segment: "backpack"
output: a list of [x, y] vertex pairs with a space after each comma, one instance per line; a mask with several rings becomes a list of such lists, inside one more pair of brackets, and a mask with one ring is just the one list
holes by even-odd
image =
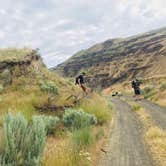
[[78, 79], [79, 81], [79, 76], [75, 78], [75, 85], [79, 84]]

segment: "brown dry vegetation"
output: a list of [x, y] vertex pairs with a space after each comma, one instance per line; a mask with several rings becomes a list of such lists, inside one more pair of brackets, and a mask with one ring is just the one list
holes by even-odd
[[[56, 116], [62, 117], [63, 112], [66, 107], [71, 107], [77, 109], [84, 109], [84, 111], [88, 112], [97, 116], [100, 125], [90, 128], [92, 131], [91, 133], [89, 129], [85, 132], [80, 130], [82, 136], [77, 138], [77, 132], [69, 131], [65, 129], [62, 123], [53, 135], [48, 137], [44, 155], [43, 166], [48, 166], [59, 165], [63, 166], [85, 165], [86, 162], [88, 165], [95, 162], [100, 150], [99, 145], [101, 145], [104, 139], [105, 133], [105, 126], [107, 126], [107, 122], [111, 119], [110, 107], [108, 103], [104, 98], [94, 93], [91, 94], [86, 98], [80, 96], [84, 96], [82, 91], [69, 80], [61, 77], [55, 73], [50, 72], [43, 64], [41, 58], [40, 61], [31, 59], [28, 62], [28, 64], [24, 63], [25, 58], [27, 54], [26, 50], [22, 49], [21, 50], [15, 49], [6, 50], [0, 51], [0, 65], [2, 65], [0, 73], [1, 74], [6, 70], [8, 70], [12, 81], [7, 82], [10, 84], [3, 84], [1, 89], [0, 100], [0, 127], [3, 125], [3, 116], [8, 112], [15, 114], [15, 113], [20, 112], [27, 118], [25, 119], [31, 120], [32, 116], [38, 114], [42, 114]], [[57, 92], [55, 94], [51, 94], [41, 90], [41, 82], [49, 82], [57, 88]], [[73, 145], [73, 141], [77, 141], [78, 138], [83, 139], [85, 145], [78, 150], [80, 151], [75, 151]], [[3, 147], [2, 129], [0, 128], [0, 152]], [[80, 97], [81, 100], [76, 105], [75, 101], [77, 99], [73, 97], [69, 98], [71, 96], [75, 96]], [[17, 63], [9, 63], [9, 66], [5, 66], [1, 61], [5, 63], [11, 61], [11, 62], [15, 61]], [[5, 54], [8, 57], [4, 57]], [[12, 75], [10, 74], [12, 69]], [[86, 144], [86, 148], [84, 147]]]
[[160, 128], [156, 126], [152, 119], [150, 115], [145, 112], [145, 110], [138, 105], [136, 105], [131, 102], [130, 103], [133, 107], [133, 111], [135, 111], [138, 115], [140, 120], [143, 124], [144, 128], [144, 135], [146, 142], [147, 143], [149, 147], [153, 157], [156, 164], [156, 166], [165, 166], [166, 164], [166, 132]]
[[66, 136], [57, 136], [48, 138], [47, 143], [45, 149], [45, 153], [44, 158], [42, 164], [44, 166], [54, 166], [52, 165], [67, 166], [92, 166], [96, 165], [98, 163], [100, 154], [101, 154], [101, 150], [104, 144], [105, 144], [106, 138], [108, 135], [107, 131], [109, 126], [107, 125], [103, 125], [105, 126], [95, 127], [91, 128], [91, 132], [94, 137], [94, 142], [87, 147], [79, 150], [75, 149], [75, 147], [73, 145], [72, 137], [72, 133], [66, 133]]

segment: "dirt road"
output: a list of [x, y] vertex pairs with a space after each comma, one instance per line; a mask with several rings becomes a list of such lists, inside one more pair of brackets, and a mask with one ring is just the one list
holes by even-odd
[[103, 153], [101, 157], [101, 159], [99, 163], [99, 166], [153, 166], [153, 161], [143, 140], [141, 132], [141, 125], [137, 118], [135, 114], [131, 109], [131, 107], [124, 101], [119, 100], [121, 99], [112, 99], [112, 101], [114, 105], [116, 110], [116, 114], [114, 118], [114, 122], [112, 127], [110, 130], [110, 136], [108, 139], [107, 145], [103, 148], [107, 153]]
[[139, 104], [146, 109], [144, 110], [148, 112], [147, 113], [151, 115], [152, 119], [155, 121], [156, 125], [163, 129], [164, 130], [166, 130], [166, 108], [160, 106], [151, 102], [146, 100], [141, 100], [143, 101], [139, 101], [138, 104]]
[[[140, 107], [143, 107], [147, 113], [151, 116], [157, 126], [164, 130], [166, 130], [166, 108], [158, 105], [154, 103], [153, 103], [150, 101], [144, 99], [142, 100], [134, 102], [138, 104], [142, 106]], [[135, 101], [135, 99], [133, 97], [129, 96], [124, 96], [125, 99], [129, 101]]]

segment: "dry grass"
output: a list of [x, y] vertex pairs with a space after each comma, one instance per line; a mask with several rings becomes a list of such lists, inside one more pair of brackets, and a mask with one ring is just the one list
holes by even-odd
[[96, 116], [98, 121], [98, 124], [102, 124], [105, 123], [109, 120], [110, 120], [112, 115], [111, 114], [111, 110], [109, 102], [104, 98], [100, 96], [97, 94], [93, 93], [90, 98], [87, 98], [82, 101], [79, 106], [81, 108], [86, 112], [87, 112]]
[[26, 56], [33, 51], [31, 50], [33, 49], [26, 48], [20, 49], [12, 48], [8, 48], [6, 49], [1, 49], [0, 52], [0, 62], [7, 61], [14, 61], [23, 60], [25, 57]]
[[23, 91], [8, 91], [2, 95], [2, 101], [0, 103], [0, 114], [3, 115], [7, 112], [13, 112], [11, 113], [21, 112], [23, 113], [25, 117], [29, 119], [35, 113], [35, 109], [33, 105], [34, 104], [38, 101], [38, 98], [39, 92], [37, 93], [36, 89], [33, 88], [33, 89], [29, 87], [30, 89]]
[[42, 166], [57, 166], [55, 165], [64, 166], [94, 166], [98, 162], [101, 151], [100, 149], [102, 148], [105, 143], [106, 138], [108, 133], [108, 128], [111, 126], [105, 125], [99, 128], [98, 126], [92, 128], [91, 131], [91, 135], [92, 133], [96, 141], [86, 147], [82, 148], [79, 147], [79, 149], [74, 146], [73, 147], [72, 133], [66, 133], [68, 134], [64, 136], [50, 137], [48, 138], [47, 143], [45, 149], [44, 160], [43, 158]]
[[[149, 114], [147, 114], [143, 108], [138, 108], [140, 109], [135, 110], [138, 115], [139, 115], [139, 119], [140, 119], [144, 126], [144, 136], [147, 143], [149, 147], [155, 162], [156, 162], [156, 166], [165, 166], [166, 164], [166, 132], [161, 129], [160, 128], [156, 126], [151, 117]], [[138, 107], [134, 105], [133, 104], [133, 102], [132, 105], [133, 107]]]
[[162, 106], [165, 106], [166, 108], [166, 89], [165, 89], [161, 91], [156, 95], [155, 101], [156, 103]]
[[51, 166], [55, 165], [64, 166], [72, 166], [74, 161], [73, 162], [74, 158], [73, 153], [71, 146], [69, 144], [69, 139], [62, 139], [58, 140], [54, 138], [49, 138], [47, 142], [47, 144], [45, 150], [45, 155], [42, 166]]
[[160, 128], [153, 126], [155, 127], [150, 127], [146, 133], [146, 139], [150, 147], [151, 151], [152, 152], [155, 159], [159, 166], [165, 166], [166, 164], [166, 133], [162, 130]]

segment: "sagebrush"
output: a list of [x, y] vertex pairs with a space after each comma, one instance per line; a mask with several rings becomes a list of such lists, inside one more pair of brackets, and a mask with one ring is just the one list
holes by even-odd
[[3, 150], [1, 151], [0, 158], [0, 165], [3, 166], [39, 166], [42, 158], [46, 139], [46, 132], [44, 123], [42, 119], [33, 119], [30, 124], [27, 121], [20, 113], [16, 114], [17, 115], [7, 114], [4, 118], [4, 125], [3, 123], [4, 129], [4, 141], [5, 145]]
[[59, 118], [55, 116], [49, 116], [41, 115], [37, 115], [39, 116], [34, 116], [33, 119], [34, 121], [39, 120], [41, 119], [43, 122], [45, 126], [45, 131], [46, 129], [47, 134], [54, 133], [54, 132], [57, 127], [59, 123]]
[[92, 125], [97, 123], [97, 120], [95, 116], [91, 114], [87, 113], [82, 110], [67, 109], [66, 111], [65, 109], [65, 112], [63, 116], [63, 122], [66, 127], [77, 129], [87, 126]]

